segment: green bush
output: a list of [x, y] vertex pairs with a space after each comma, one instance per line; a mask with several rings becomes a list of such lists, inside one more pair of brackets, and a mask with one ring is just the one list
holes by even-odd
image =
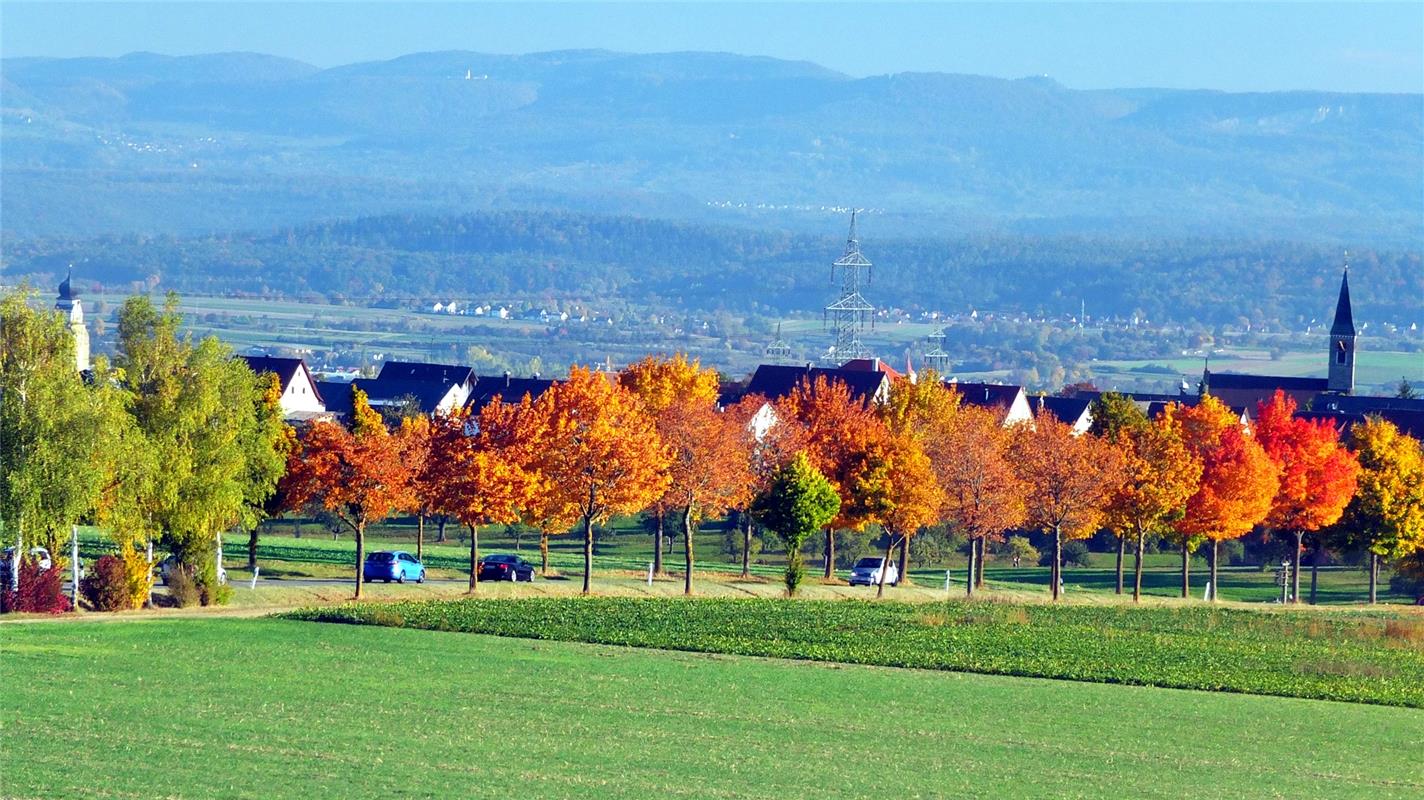
[[168, 574], [166, 583], [170, 599], [176, 607], [183, 608], [197, 605], [202, 601], [197, 583], [193, 578], [186, 566], [180, 565], [175, 565]]

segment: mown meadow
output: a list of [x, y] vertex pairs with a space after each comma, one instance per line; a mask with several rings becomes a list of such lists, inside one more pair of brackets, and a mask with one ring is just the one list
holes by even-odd
[[203, 798], [512, 797], [610, 798], [963, 797], [1304, 798], [1418, 798], [1424, 791], [1424, 767], [1418, 759], [1424, 716], [1415, 709], [1243, 695], [641, 649], [404, 629], [210, 617], [0, 625], [0, 663], [7, 689], [0, 696], [0, 773], [5, 797]]

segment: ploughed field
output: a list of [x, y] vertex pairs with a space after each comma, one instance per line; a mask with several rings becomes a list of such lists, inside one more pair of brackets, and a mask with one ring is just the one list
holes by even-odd
[[[7, 690], [0, 694], [0, 792], [9, 797], [341, 798], [363, 796], [442, 797], [1136, 797], [1419, 797], [1424, 791], [1424, 766], [1418, 757], [1424, 714], [1414, 708], [684, 652], [386, 627], [207, 617], [183, 619], [0, 625], [0, 666]], [[702, 622], [760, 606], [659, 601], [667, 617], [649, 616], [650, 607], [582, 601], [543, 605], [520, 603], [448, 605], [452, 620], [504, 619], [509, 625], [578, 627], [596, 613], [642, 628], [693, 618], [667, 635], [707, 643]], [[1031, 612], [1028, 621], [926, 622], [925, 630], [1044, 626]], [[855, 604], [774, 604], [814, 617]], [[848, 624], [866, 637], [869, 617], [831, 617], [818, 631]], [[1220, 642], [1248, 631], [1229, 616], [1216, 623]], [[889, 619], [910, 609], [866, 604]], [[762, 625], [778, 631], [782, 623], [762, 615]]]

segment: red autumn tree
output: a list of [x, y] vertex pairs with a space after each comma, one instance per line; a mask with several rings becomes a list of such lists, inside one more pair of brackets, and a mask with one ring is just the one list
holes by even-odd
[[575, 516], [582, 521], [584, 536], [584, 594], [590, 592], [593, 549], [593, 527], [615, 514], [637, 513], [662, 496], [668, 486], [668, 454], [654, 427], [649, 425], [643, 405], [632, 393], [604, 375], [575, 366], [566, 381], [553, 386], [534, 403], [534, 412], [547, 435], [546, 445], [536, 457], [535, 467], [546, 482], [548, 512], [555, 517]]
[[1313, 605], [1320, 544], [1318, 533], [1339, 520], [1356, 491], [1359, 463], [1355, 456], [1341, 443], [1337, 429], [1327, 420], [1309, 420], [1296, 416], [1296, 402], [1279, 389], [1268, 402], [1258, 403], [1254, 436], [1280, 470], [1279, 485], [1266, 520], [1267, 526], [1292, 538], [1292, 602], [1299, 602], [1300, 558], [1304, 536], [1313, 535], [1315, 552], [1312, 561], [1311, 601]]
[[1014, 431], [1002, 426], [997, 411], [977, 406], [964, 405], [952, 417], [941, 419], [927, 445], [931, 466], [946, 499], [941, 514], [969, 539], [971, 550], [965, 593], [972, 594], [976, 586], [982, 586], [982, 555], [986, 541], [997, 538], [1024, 522], [1027, 487], [1012, 461]]
[[1062, 544], [1064, 540], [1087, 538], [1095, 532], [1103, 520], [1108, 494], [1120, 466], [1117, 452], [1102, 440], [1092, 435], [1075, 436], [1072, 428], [1049, 413], [1040, 411], [1030, 425], [1017, 426], [1013, 451], [1019, 477], [1026, 487], [1025, 506], [1027, 524], [1054, 537], [1052, 568], [1050, 576], [1052, 598], [1057, 601], [1061, 590]]
[[434, 420], [422, 414], [402, 418], [396, 432], [405, 463], [411, 471], [411, 507], [407, 510], [417, 515], [416, 558], [423, 561], [423, 549], [425, 524], [427, 517], [439, 512], [437, 506], [441, 486], [439, 465], [430, 463], [436, 429], [441, 423], [438, 417]]
[[1214, 397], [1206, 395], [1195, 406], [1170, 405], [1165, 413], [1170, 425], [1176, 426], [1187, 450], [1203, 467], [1197, 489], [1188, 500], [1182, 517], [1173, 526], [1182, 549], [1182, 597], [1189, 595], [1189, 560], [1192, 543], [1204, 540], [1209, 542], [1210, 599], [1215, 600], [1218, 586], [1217, 559], [1219, 542], [1241, 537], [1266, 519], [1278, 487], [1279, 469], [1256, 440], [1243, 428], [1237, 415]]
[[693, 593], [694, 537], [698, 521], [709, 515], [721, 515], [733, 508], [745, 507], [752, 500], [751, 443], [744, 426], [735, 418], [717, 412], [712, 403], [691, 398], [668, 408], [660, 415], [658, 429], [669, 456], [669, 485], [663, 497], [666, 503], [680, 512], [685, 554], [684, 593]]
[[507, 404], [496, 398], [487, 404], [473, 418], [462, 412], [441, 417], [434, 433], [429, 460], [436, 469], [427, 470], [439, 481], [436, 506], [464, 524], [470, 530], [469, 575], [468, 589], [471, 593], [478, 589], [479, 529], [482, 525], [516, 523], [536, 490], [537, 476], [532, 467], [535, 461], [527, 439], [521, 435], [521, 422], [534, 411], [527, 396], [520, 404]]
[[832, 484], [841, 500], [839, 514], [826, 529], [824, 577], [829, 580], [834, 574], [834, 530], [839, 529], [862, 530], [871, 523], [879, 522], [888, 508], [887, 483], [876, 479], [874, 473], [884, 470], [888, 433], [883, 423], [867, 403], [853, 397], [845, 383], [818, 377], [812, 382], [803, 381], [790, 393], [777, 402], [774, 412], [777, 419], [796, 419], [806, 430], [806, 452], [811, 462]]
[[351, 428], [327, 421], [314, 422], [300, 438], [290, 456], [282, 493], [290, 509], [319, 505], [332, 512], [354, 532], [356, 543], [355, 598], [361, 597], [364, 558], [364, 536], [367, 525], [411, 504], [411, 471], [403, 460], [400, 440], [387, 431], [379, 415], [370, 408], [364, 392], [354, 388]]

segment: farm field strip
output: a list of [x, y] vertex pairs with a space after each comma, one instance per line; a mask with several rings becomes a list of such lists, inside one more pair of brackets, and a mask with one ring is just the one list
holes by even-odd
[[285, 618], [321, 622], [386, 626], [667, 649], [1249, 693], [1408, 706], [1424, 709], [1424, 616], [1408, 613], [1262, 611], [1182, 606], [1141, 607], [1025, 604], [1004, 602], [864, 603], [806, 600], [571, 597], [510, 600], [474, 599], [353, 604], [288, 612]]

